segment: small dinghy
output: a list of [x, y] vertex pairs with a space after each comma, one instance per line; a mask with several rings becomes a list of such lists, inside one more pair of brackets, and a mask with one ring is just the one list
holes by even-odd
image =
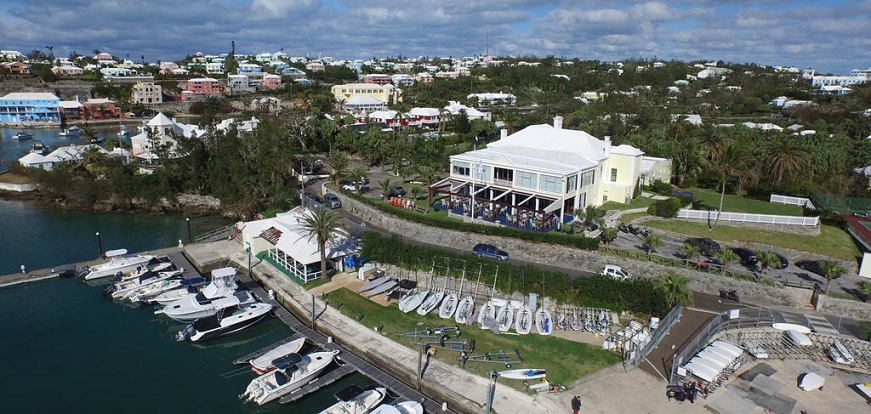
[[499, 377], [501, 378], [519, 380], [528, 380], [546, 378], [546, 369], [513, 369], [515, 370], [510, 370], [498, 372]]
[[369, 281], [361, 287], [357, 289], [357, 293], [361, 293], [375, 288], [389, 281], [391, 279], [387, 276], [382, 276]]
[[513, 324], [514, 320], [514, 308], [510, 302], [506, 300], [505, 304], [500, 307], [497, 313], [496, 319], [498, 323], [498, 330], [501, 332], [506, 332], [510, 329]]
[[493, 302], [488, 300], [481, 307], [478, 312], [478, 323], [481, 329], [490, 329], [491, 327], [490, 323], [496, 319], [496, 307]]
[[254, 359], [250, 360], [249, 363], [253, 371], [259, 375], [261, 375], [276, 368], [287, 364], [288, 354], [297, 354], [305, 344], [306, 338], [302, 337], [279, 346]]
[[813, 372], [809, 372], [800, 375], [798, 382], [798, 387], [805, 391], [813, 391], [819, 389], [823, 387], [825, 383], [825, 379], [821, 376]]
[[373, 297], [392, 289], [397, 286], [399, 282], [394, 279], [390, 279], [385, 282], [380, 284], [374, 288], [365, 292], [364, 295], [367, 297]]
[[459, 324], [471, 324], [473, 320], [472, 316], [474, 315], [475, 308], [474, 298], [470, 295], [466, 295], [459, 303], [455, 315], [455, 321]]
[[456, 292], [449, 292], [444, 298], [439, 308], [439, 317], [446, 319], [449, 319], [453, 317], [459, 303], [459, 300]]
[[420, 315], [425, 315], [431, 312], [439, 306], [444, 297], [444, 291], [438, 291], [430, 294], [424, 302], [417, 308], [416, 312]]
[[541, 335], [551, 335], [553, 332], [553, 323], [550, 312], [543, 306], [537, 309], [535, 313], [535, 323], [537, 332]]
[[399, 309], [404, 313], [408, 313], [418, 308], [424, 301], [429, 294], [428, 289], [423, 291], [413, 291], [408, 294], [402, 298], [399, 302]]
[[515, 331], [519, 334], [525, 335], [530, 333], [533, 322], [533, 313], [528, 305], [524, 305], [517, 311], [517, 315], [515, 319]]

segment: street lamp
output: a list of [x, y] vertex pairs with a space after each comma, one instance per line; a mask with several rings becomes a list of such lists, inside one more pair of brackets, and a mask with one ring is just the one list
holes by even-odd
[[249, 242], [246, 242], [246, 248], [245, 250], [247, 254], [247, 258], [248, 264], [247, 266], [248, 276], [251, 277], [251, 247]]
[[190, 218], [186, 218], [187, 231], [188, 235], [188, 244], [191, 244], [192, 242], [192, 238], [191, 227]]
[[103, 255], [103, 251], [101, 242], [100, 233], [98, 232], [96, 232], [96, 236], [98, 249], [98, 257], [102, 257]]

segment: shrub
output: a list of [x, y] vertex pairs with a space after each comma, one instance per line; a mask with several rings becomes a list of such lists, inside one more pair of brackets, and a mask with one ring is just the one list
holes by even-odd
[[657, 180], [651, 184], [647, 188], [648, 190], [657, 194], [666, 195], [670, 195], [673, 188], [673, 186], [668, 183], [661, 180]]
[[671, 197], [665, 200], [659, 200], [648, 207], [648, 214], [665, 218], [672, 218], [676, 216], [679, 209], [683, 208], [687, 204], [690, 197], [680, 196], [678, 197]]

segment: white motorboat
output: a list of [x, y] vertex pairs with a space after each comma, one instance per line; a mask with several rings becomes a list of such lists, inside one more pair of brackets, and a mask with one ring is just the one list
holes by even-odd
[[453, 317], [459, 304], [459, 300], [458, 296], [456, 292], [449, 292], [443, 299], [441, 304], [439, 308], [439, 317], [446, 319], [449, 319]]
[[429, 290], [424, 290], [422, 291], [415, 291], [411, 292], [405, 296], [400, 300], [398, 305], [400, 310], [404, 313], [408, 313], [418, 308], [422, 304], [429, 294]]
[[246, 290], [240, 290], [228, 296], [223, 296], [212, 299], [206, 298], [203, 292], [180, 299], [155, 312], [155, 314], [163, 314], [179, 322], [192, 322], [202, 318], [210, 317], [217, 314], [223, 310], [255, 302], [257, 301], [252, 294]]
[[117, 134], [118, 137], [129, 137], [130, 135], [130, 133], [128, 129], [123, 125], [121, 125], [118, 133]]
[[298, 353], [305, 344], [307, 338], [303, 337], [278, 346], [262, 355], [249, 361], [252, 370], [259, 375], [261, 375], [276, 368], [276, 366], [280, 366], [286, 355]]
[[279, 398], [284, 395], [288, 394], [309, 382], [327, 367], [335, 358], [339, 351], [334, 350], [330, 351], [316, 352], [303, 356], [297, 353], [293, 359], [289, 359], [285, 365], [258, 377], [252, 380], [241, 397], [261, 405]]
[[175, 266], [174, 263], [167, 259], [161, 262], [161, 258], [154, 258], [147, 263], [138, 266], [133, 270], [129, 272], [121, 274], [121, 276], [112, 279], [113, 284], [137, 279], [148, 272], [158, 272], [175, 270]]
[[379, 406], [374, 410], [369, 413], [371, 414], [424, 414], [424, 408], [421, 402], [415, 401], [406, 401], [394, 404], [384, 404]]
[[380, 387], [369, 390], [364, 390], [358, 386], [353, 385], [334, 394], [339, 401], [335, 404], [320, 412], [320, 414], [367, 414], [383, 401], [386, 395], [386, 388]]
[[237, 332], [253, 325], [267, 316], [274, 306], [268, 303], [254, 302], [223, 309], [214, 315], [197, 320], [178, 332], [176, 339], [181, 342], [188, 338], [193, 342], [215, 338], [220, 336]]
[[26, 140], [33, 139], [33, 135], [29, 133], [21, 132], [19, 132], [12, 136], [12, 139], [21, 141]]
[[478, 315], [478, 323], [481, 329], [490, 329], [491, 327], [490, 323], [496, 319], [496, 307], [492, 301], [489, 300], [483, 304], [479, 310]]
[[172, 290], [164, 292], [153, 298], [148, 301], [150, 303], [165, 306], [178, 300], [182, 298], [187, 297], [191, 295], [195, 295], [197, 292], [196, 288], [188, 287], [179, 287], [179, 288]]
[[534, 323], [533, 318], [533, 313], [528, 305], [523, 305], [517, 312], [515, 319], [515, 331], [519, 334], [529, 334]]
[[92, 280], [129, 272], [135, 269], [139, 266], [144, 265], [153, 259], [155, 256], [147, 255], [127, 255], [127, 249], [118, 249], [105, 252], [105, 256], [110, 259], [109, 261], [91, 266], [86, 266], [79, 270], [79, 274], [86, 280]]
[[454, 316], [455, 320], [458, 324], [471, 324], [475, 309], [475, 305], [473, 297], [471, 295], [467, 295], [461, 300], [457, 306], [457, 309]]
[[546, 377], [546, 369], [531, 369], [525, 368], [523, 369], [517, 369], [498, 372], [499, 377], [507, 379], [523, 380], [540, 379]]
[[113, 287], [114, 289], [111, 293], [111, 297], [114, 299], [125, 299], [132, 294], [141, 289], [160, 282], [165, 281], [171, 278], [180, 276], [184, 270], [182, 269], [176, 269], [178, 270], [157, 272], [150, 271], [136, 279], [116, 283]]
[[506, 301], [499, 309], [496, 316], [496, 320], [498, 324], [498, 330], [501, 332], [507, 332], [511, 327], [514, 321], [514, 308], [510, 302]]
[[551, 314], [543, 305], [536, 310], [535, 315], [535, 323], [537, 332], [541, 335], [551, 335], [553, 332], [554, 326]]
[[169, 279], [146, 286], [130, 293], [124, 298], [132, 302], [150, 302], [163, 293], [181, 288], [185, 289], [189, 287], [205, 284], [205, 278], [198, 277], [190, 279]]
[[72, 126], [70, 127], [65, 129], [61, 132], [59, 134], [60, 136], [65, 137], [78, 137], [82, 129], [77, 126]]

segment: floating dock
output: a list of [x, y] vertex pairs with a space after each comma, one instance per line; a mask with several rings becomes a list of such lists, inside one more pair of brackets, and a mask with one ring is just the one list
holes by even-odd
[[304, 397], [309, 394], [317, 391], [323, 387], [327, 386], [348, 375], [358, 370], [350, 365], [343, 365], [325, 374], [321, 375], [306, 385], [296, 390], [289, 394], [282, 397], [279, 401], [282, 404], [292, 403]]

